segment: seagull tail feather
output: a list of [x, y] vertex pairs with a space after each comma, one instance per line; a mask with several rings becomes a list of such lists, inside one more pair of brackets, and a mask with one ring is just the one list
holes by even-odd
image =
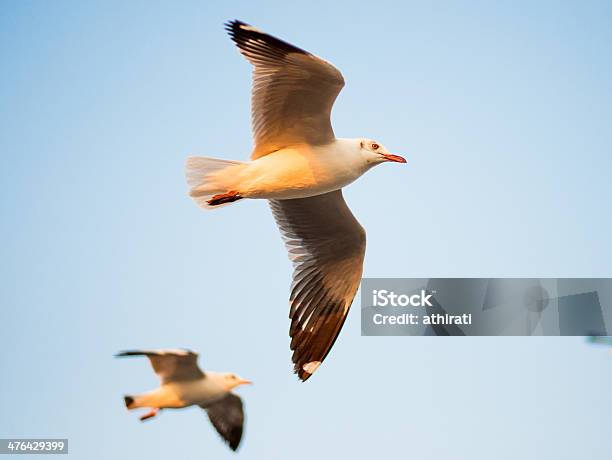
[[125, 395], [124, 398], [125, 405], [127, 409], [133, 409], [134, 407], [135, 399], [134, 397], [129, 395]]
[[235, 179], [237, 171], [243, 167], [245, 163], [237, 161], [212, 158], [208, 157], [198, 157], [192, 156], [187, 158], [186, 163], [186, 179], [190, 189], [189, 194], [199, 207], [209, 210], [219, 208], [238, 200], [240, 197], [234, 191], [235, 198], [231, 199], [228, 198], [228, 191], [232, 190], [232, 181]]

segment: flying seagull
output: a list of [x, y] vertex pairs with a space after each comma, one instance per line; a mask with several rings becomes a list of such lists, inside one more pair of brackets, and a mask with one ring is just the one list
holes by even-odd
[[608, 336], [602, 336], [598, 334], [593, 333], [593, 334], [587, 337], [588, 342], [595, 344], [601, 345], [612, 346], [612, 337]]
[[378, 141], [364, 138], [346, 139], [335, 137], [330, 120], [331, 107], [344, 84], [343, 75], [333, 65], [318, 57], [235, 19], [226, 24], [226, 28], [239, 50], [254, 67], [252, 93], [252, 125], [255, 145], [249, 162], [232, 161], [203, 157], [188, 157], [186, 164], [186, 176], [192, 198], [202, 208], [213, 209], [244, 199], [268, 199], [294, 268], [290, 299], [290, 331], [294, 370], [302, 381], [307, 380], [326, 357], [340, 332], [360, 282], [365, 251], [365, 232], [344, 201], [341, 189], [354, 181], [375, 165], [385, 162], [406, 163], [403, 157], [389, 153]]
[[237, 386], [252, 383], [232, 373], [203, 372], [197, 365], [198, 354], [188, 350], [178, 349], [159, 349], [155, 350], [143, 350], [121, 351], [116, 357], [135, 356], [144, 356], [148, 357], [155, 372], [161, 380], [161, 387], [139, 395], [125, 395], [124, 399], [127, 409], [150, 408], [150, 412], [140, 417], [141, 422], [153, 417], [162, 409], [172, 408], [174, 409], [197, 405], [206, 411], [211, 422], [217, 431], [234, 451], [238, 448], [242, 436], [244, 419], [243, 407], [240, 397], [230, 391]]

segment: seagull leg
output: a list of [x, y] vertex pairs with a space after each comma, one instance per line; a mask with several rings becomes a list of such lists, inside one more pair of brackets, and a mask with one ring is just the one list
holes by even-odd
[[158, 408], [152, 408], [151, 411], [144, 415], [139, 418], [141, 419], [139, 420], [144, 421], [151, 418], [156, 416], [158, 413], [160, 409]]
[[214, 195], [211, 199], [206, 202], [211, 206], [219, 205], [236, 201], [242, 198], [237, 191], [229, 191], [229, 192], [221, 194]]

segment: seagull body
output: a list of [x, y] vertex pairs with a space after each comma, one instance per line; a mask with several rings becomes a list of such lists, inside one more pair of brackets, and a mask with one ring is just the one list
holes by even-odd
[[[197, 198], [204, 196], [209, 200], [212, 192], [236, 190], [241, 198], [286, 199], [305, 198], [337, 190], [353, 182], [378, 162], [379, 156], [363, 154], [362, 139], [335, 139], [332, 143], [321, 146], [302, 144], [284, 148], [249, 162], [238, 162], [207, 177], [205, 184], [195, 186], [191, 192], [191, 196]], [[188, 167], [198, 170], [197, 163], [203, 160], [206, 164], [210, 159], [199, 157], [191, 157], [188, 161]], [[200, 174], [195, 178], [203, 178]]]
[[161, 409], [176, 409], [196, 405], [206, 410], [213, 425], [234, 451], [238, 448], [242, 435], [244, 418], [241, 399], [231, 391], [234, 387], [251, 382], [230, 373], [202, 372], [197, 364], [197, 354], [188, 350], [134, 350], [117, 353], [117, 357], [134, 356], [145, 356], [149, 358], [154, 370], [161, 380], [160, 388], [138, 395], [126, 395], [124, 398], [126, 406], [129, 410], [140, 408], [151, 408], [150, 412], [140, 417], [142, 422], [157, 415]]
[[142, 407], [157, 408], [181, 408], [196, 405], [206, 406], [218, 400], [227, 394], [227, 390], [223, 385], [223, 374], [214, 373], [209, 371], [206, 376], [194, 381], [183, 381], [164, 383], [159, 387], [149, 392], [134, 397], [128, 408], [133, 409]]
[[329, 353], [341, 329], [360, 282], [365, 252], [365, 232], [344, 201], [341, 189], [354, 181], [375, 165], [385, 162], [405, 163], [406, 159], [390, 153], [378, 142], [365, 138], [346, 139], [336, 138], [331, 125], [330, 116], [335, 99], [344, 85], [344, 79], [339, 70], [325, 60], [239, 21], [231, 21], [225, 26], [241, 52], [254, 67], [252, 95], [252, 123], [255, 145], [248, 162], [201, 157], [188, 157], [186, 165], [186, 176], [192, 198], [203, 209], [213, 209], [244, 199], [268, 199], [294, 268], [290, 298], [291, 346], [295, 371], [302, 380], [308, 379]]

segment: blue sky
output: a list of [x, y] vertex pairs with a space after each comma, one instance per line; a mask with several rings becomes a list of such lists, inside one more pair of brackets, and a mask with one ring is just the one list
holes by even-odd
[[240, 18], [332, 61], [348, 81], [334, 108], [333, 123], [338, 137], [372, 137], [409, 159], [408, 166], [380, 165], [346, 190], [346, 200], [368, 232], [365, 277], [503, 276], [564, 277], [612, 276], [612, 218], [609, 212], [612, 160], [612, 5], [608, 2], [495, 2], [467, 1], [350, 3], [346, 2], [49, 2], [5, 1], [0, 8], [0, 153], [1, 271], [0, 283], [1, 437], [69, 437], [72, 458], [233, 458], [199, 409], [165, 413], [145, 425], [124, 410], [121, 395], [150, 389], [158, 383], [145, 361], [112, 359], [117, 350], [135, 347], [188, 347], [200, 351], [203, 368], [235, 371], [256, 383], [238, 391], [245, 399], [248, 420], [240, 458], [357, 458], [482, 459], [591, 458], [609, 456], [612, 361], [605, 349], [588, 347], [581, 338], [453, 338], [361, 337], [357, 303], [329, 357], [313, 378], [303, 385], [291, 374], [287, 310], [290, 264], [265, 202], [243, 202], [208, 214], [200, 210], [187, 198], [182, 164], [189, 153], [245, 160], [251, 149], [249, 118], [250, 68], [222, 30], [226, 19]]

